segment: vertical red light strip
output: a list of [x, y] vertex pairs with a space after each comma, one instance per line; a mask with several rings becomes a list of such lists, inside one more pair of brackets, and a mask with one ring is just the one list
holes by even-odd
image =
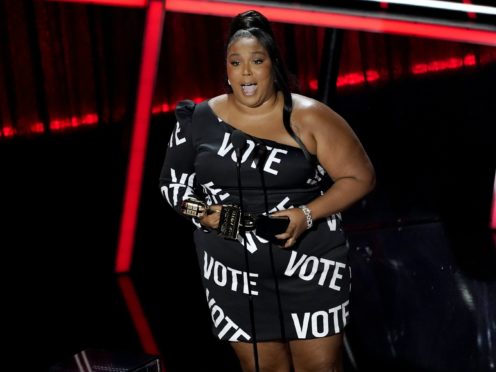
[[159, 355], [159, 349], [155, 341], [151, 330], [132, 281], [131, 278], [126, 275], [122, 275], [117, 278], [120, 288], [130, 315], [144, 351], [146, 353], [154, 355]]
[[496, 230], [496, 174], [495, 174], [493, 190], [492, 210], [491, 217], [490, 227]]
[[130, 271], [134, 243], [138, 207], [141, 191], [144, 163], [147, 145], [149, 124], [151, 113], [151, 105], [158, 64], [165, 11], [163, 0], [150, 0], [147, 11], [142, 53], [142, 58], [136, 104], [131, 145], [121, 220], [119, 239], [114, 270], [119, 273]]

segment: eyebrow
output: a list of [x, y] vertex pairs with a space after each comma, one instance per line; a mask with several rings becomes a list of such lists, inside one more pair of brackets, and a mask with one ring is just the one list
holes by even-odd
[[[267, 55], [268, 54], [264, 51], [263, 50], [259, 51], [255, 51], [251, 53], [252, 55], [259, 54]], [[231, 53], [227, 56], [230, 57], [235, 56], [239, 56], [242, 54], [235, 52], [233, 53]]]

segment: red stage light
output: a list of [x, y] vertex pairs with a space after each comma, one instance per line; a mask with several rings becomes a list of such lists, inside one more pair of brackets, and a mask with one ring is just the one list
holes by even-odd
[[280, 6], [253, 4], [243, 4], [235, 2], [221, 2], [205, 0], [167, 0], [165, 8], [169, 11], [230, 17], [249, 9], [257, 10], [263, 13], [272, 21], [335, 28], [349, 29], [373, 32], [397, 34], [410, 36], [432, 38], [496, 46], [496, 31], [476, 29], [415, 21], [396, 20], [347, 14], [334, 11], [320, 11], [309, 9], [301, 9]]
[[495, 173], [494, 183], [493, 192], [492, 209], [490, 226], [492, 229], [496, 230], [496, 175]]
[[43, 123], [39, 122], [34, 123], [36, 124], [31, 125], [31, 132], [36, 133], [44, 133], [44, 127]]
[[135, 7], [146, 7], [148, 0], [46, 0], [49, 1], [65, 2], [74, 3], [80, 3], [98, 5], [120, 6]]
[[[472, 12], [468, 12], [467, 14], [470, 19], [476, 19], [477, 17], [476, 13]], [[463, 3], [466, 4], [472, 4], [472, 1], [470, 0], [463, 0]]]
[[150, 0], [147, 13], [144, 36], [144, 42], [136, 106], [131, 145], [121, 220], [118, 248], [116, 257], [115, 272], [128, 272], [131, 266], [138, 207], [140, 199], [144, 164], [147, 147], [149, 123], [151, 114], [152, 99], [160, 50], [164, 13], [163, 2]]
[[136, 331], [140, 340], [144, 352], [155, 355], [159, 355], [159, 350], [150, 327], [131, 278], [126, 275], [120, 275], [117, 279], [120, 288]]
[[1, 134], [5, 137], [11, 137], [15, 135], [16, 133], [16, 132], [15, 128], [14, 128], [8, 124], [6, 124], [2, 129]]

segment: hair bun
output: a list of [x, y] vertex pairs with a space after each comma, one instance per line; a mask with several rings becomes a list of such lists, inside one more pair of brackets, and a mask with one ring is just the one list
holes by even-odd
[[257, 11], [253, 10], [250, 10], [239, 14], [235, 16], [231, 23], [229, 36], [233, 36], [237, 31], [247, 29], [253, 28], [257, 28], [262, 30], [266, 32], [273, 37], [272, 29], [268, 20], [266, 17]]

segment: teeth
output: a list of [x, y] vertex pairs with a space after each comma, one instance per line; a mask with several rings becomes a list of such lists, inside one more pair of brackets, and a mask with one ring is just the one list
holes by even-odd
[[250, 96], [254, 95], [256, 90], [257, 84], [253, 84], [249, 83], [251, 84], [243, 84], [241, 85], [243, 93], [246, 96]]

